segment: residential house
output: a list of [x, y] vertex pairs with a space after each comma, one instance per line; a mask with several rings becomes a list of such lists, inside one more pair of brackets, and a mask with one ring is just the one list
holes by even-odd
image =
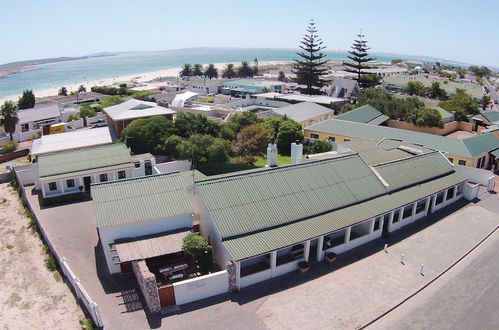
[[356, 80], [350, 79], [334, 77], [331, 82], [329, 86], [328, 86], [326, 94], [331, 97], [337, 98], [348, 99], [356, 98], [360, 92], [360, 88]]
[[132, 98], [126, 102], [105, 108], [104, 110], [107, 116], [108, 125], [114, 128], [117, 136], [121, 136], [121, 133], [124, 128], [135, 119], [144, 118], [148, 118], [154, 116], [165, 116], [167, 119], [172, 120], [175, 113], [174, 110], [159, 106], [155, 103], [151, 102], [137, 100]]
[[238, 79], [232, 79], [222, 80], [219, 84], [219, 91], [223, 94], [235, 96], [237, 97], [247, 95], [251, 95], [266, 92], [274, 92], [281, 93], [285, 91], [285, 84], [282, 82], [265, 80], [263, 79]]
[[196, 211], [200, 214], [201, 233], [213, 246], [215, 258], [219, 266], [235, 274], [234, 286], [238, 289], [297, 270], [300, 263], [315, 260], [320, 261], [331, 253], [339, 254], [378, 238], [426, 216], [460, 199], [468, 188], [467, 179], [455, 171], [450, 163], [438, 152], [435, 151], [393, 160], [390, 154], [386, 161], [368, 166], [358, 153], [349, 153], [322, 160], [312, 160], [299, 164], [230, 174], [196, 182]]
[[16, 126], [16, 132], [26, 132], [39, 129], [45, 126], [49, 126], [61, 122], [61, 111], [58, 105], [50, 105], [45, 107], [39, 107], [21, 110], [18, 111], [18, 118], [19, 120]]
[[221, 80], [217, 79], [211, 79], [200, 77], [196, 77], [193, 76], [189, 77], [182, 77], [182, 84], [186, 90], [200, 94], [218, 94], [219, 90], [219, 87]]
[[329, 108], [320, 105], [312, 102], [301, 102], [299, 103], [293, 104], [278, 108], [270, 110], [258, 112], [257, 115], [259, 118], [263, 118], [271, 116], [276, 117], [281, 117], [285, 116], [298, 122], [304, 127], [305, 127], [330, 119], [334, 118], [334, 111]]
[[499, 111], [496, 111], [489, 110], [485, 111], [482, 111], [480, 114], [476, 115], [471, 118], [471, 122], [473, 126], [473, 131], [477, 131], [479, 126], [480, 127], [487, 127], [493, 125], [499, 125]]
[[499, 139], [491, 132], [486, 133], [476, 136], [468, 137], [461, 139], [457, 139], [436, 135], [411, 131], [388, 127], [336, 119], [333, 119], [304, 128], [304, 136], [307, 138], [325, 140], [338, 143], [353, 140], [357, 140], [361, 139], [365, 140], [380, 141], [386, 138], [406, 141], [412, 143], [419, 144], [426, 147], [443, 152], [453, 164], [479, 168], [490, 169], [496, 160], [495, 151], [499, 149]]
[[126, 145], [122, 144], [111, 144], [102, 146], [66, 151], [50, 154], [39, 155], [36, 163], [31, 164], [34, 177], [35, 189], [42, 191], [43, 198], [49, 198], [64, 195], [83, 192], [90, 192], [91, 184], [95, 183], [119, 180], [145, 175], [144, 168], [140, 163], [134, 162]]

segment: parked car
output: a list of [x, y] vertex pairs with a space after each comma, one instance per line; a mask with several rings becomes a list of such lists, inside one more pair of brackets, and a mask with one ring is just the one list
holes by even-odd
[[104, 119], [100, 119], [95, 122], [91, 123], [90, 126], [92, 128], [104, 127], [108, 126], [107, 121], [103, 120]]

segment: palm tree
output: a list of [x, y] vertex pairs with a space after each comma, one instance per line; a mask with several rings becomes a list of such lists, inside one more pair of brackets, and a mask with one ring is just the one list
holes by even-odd
[[209, 64], [207, 68], [204, 73], [205, 77], [209, 78], [210, 80], [213, 78], [218, 78], [218, 71], [214, 64]]
[[440, 82], [436, 81], [433, 81], [428, 91], [431, 98], [442, 99], [443, 99], [447, 98], [447, 94], [445, 90], [440, 86]]
[[482, 110], [486, 110], [491, 100], [491, 96], [489, 95], [483, 95], [481, 99], [480, 98], [480, 103], [482, 107]]
[[423, 84], [419, 81], [409, 81], [404, 89], [404, 92], [410, 95], [418, 95], [423, 96], [425, 93], [425, 88]]
[[17, 114], [18, 110], [16, 105], [10, 101], [5, 101], [3, 105], [0, 108], [0, 124], [4, 127], [5, 131], [9, 133], [11, 142], [13, 140], [13, 134], [15, 131], [16, 125], [19, 120]]
[[81, 85], [80, 85], [77, 90], [77, 93], [82, 93], [86, 92], [86, 90], [85, 86]]
[[225, 78], [231, 79], [237, 76], [236, 75], [236, 74], [234, 66], [232, 63], [228, 63], [225, 67], [222, 72], [222, 77]]
[[241, 61], [241, 65], [238, 69], [238, 76], [241, 78], [250, 78], [254, 76], [254, 71], [251, 67], [247, 61], [243, 61], [242, 63]]
[[58, 94], [58, 96], [67, 96], [68, 94], [67, 88], [63, 86], [59, 89]]
[[192, 74], [192, 68], [191, 64], [187, 63], [182, 67], [182, 69], [179, 74], [182, 77], [187, 76], [191, 76]]
[[203, 69], [201, 64], [194, 64], [192, 71], [192, 76], [202, 76], [203, 74]]

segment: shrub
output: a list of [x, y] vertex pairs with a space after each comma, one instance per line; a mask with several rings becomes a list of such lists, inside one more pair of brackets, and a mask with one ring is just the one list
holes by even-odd
[[202, 274], [206, 274], [212, 271], [213, 265], [212, 252], [212, 248], [202, 236], [192, 233], [183, 239], [182, 249], [194, 255], [197, 261], [199, 267]]
[[8, 153], [14, 151], [17, 147], [18, 143], [13, 141], [9, 141], [2, 146], [1, 150], [4, 152]]
[[328, 152], [332, 150], [332, 145], [329, 143], [325, 141], [321, 140], [317, 140], [314, 144], [311, 145], [309, 152], [312, 154]]
[[82, 329], [89, 330], [93, 330], [98, 328], [94, 325], [92, 318], [86, 318], [84, 319], [79, 321], [80, 325], [81, 325]]
[[45, 266], [48, 270], [52, 271], [56, 271], [57, 269], [57, 263], [55, 259], [52, 255], [49, 255], [45, 260]]

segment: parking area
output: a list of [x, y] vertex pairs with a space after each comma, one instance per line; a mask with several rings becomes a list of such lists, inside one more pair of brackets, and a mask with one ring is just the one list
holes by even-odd
[[[95, 216], [91, 201], [39, 209], [36, 195], [30, 195], [29, 200], [43, 228], [59, 255], [64, 256], [93, 299], [99, 306], [104, 323], [108, 329], [120, 329], [125, 324], [130, 328], [215, 328], [219, 329], [250, 328], [355, 328], [371, 320], [397, 303], [426, 283], [467, 251], [499, 224], [499, 196], [487, 193], [481, 196], [482, 200], [468, 204], [463, 201], [407, 226], [385, 238], [380, 239], [341, 255], [332, 263], [315, 263], [307, 273], [293, 273], [243, 289], [240, 293], [222, 295], [179, 307], [159, 317], [145, 314], [134, 279], [110, 279], [100, 254]], [[424, 277], [419, 274], [421, 264], [425, 265]], [[405, 254], [404, 264], [399, 263], [401, 254]], [[383, 252], [384, 243], [388, 244], [388, 253]]]

